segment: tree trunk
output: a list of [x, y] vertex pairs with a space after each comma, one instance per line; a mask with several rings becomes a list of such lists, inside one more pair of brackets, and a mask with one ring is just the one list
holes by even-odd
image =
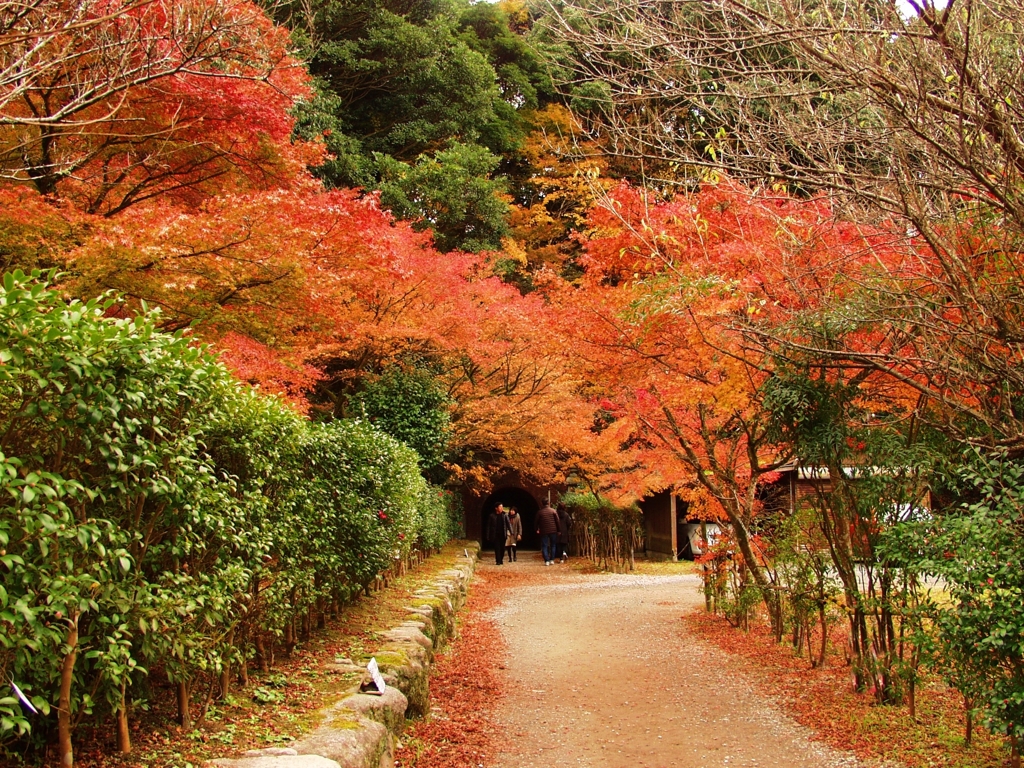
[[219, 687], [219, 698], [222, 700], [226, 699], [230, 695], [232, 670], [230, 661], [225, 660], [222, 665]]
[[869, 681], [874, 685], [874, 674], [871, 653], [871, 645], [868, 627], [868, 620], [859, 601], [855, 612], [856, 640], [854, 648], [856, 654], [855, 663], [855, 671], [858, 677], [858, 691], [867, 691]]
[[[883, 683], [882, 696], [882, 702], [886, 704], [901, 704], [901, 699], [897, 681], [898, 673], [896, 666], [897, 635], [893, 613], [890, 607], [892, 595], [891, 575], [886, 568], [882, 574], [881, 585], [882, 606], [878, 629], [880, 656], [882, 660], [882, 671], [881, 678]], [[916, 674], [916, 665], [912, 671]]]
[[828, 630], [827, 623], [826, 608], [824, 604], [819, 604], [819, 620], [821, 628], [821, 642], [817, 666], [822, 668], [825, 664], [828, 641]]
[[[781, 616], [781, 605], [778, 593], [770, 582], [759, 563], [751, 545], [749, 532], [740, 514], [740, 510], [727, 503], [722, 504], [732, 528], [735, 540], [743, 557], [743, 561], [754, 582], [759, 590], [769, 617], [770, 627], [776, 642], [781, 642], [783, 635], [783, 626]], [[713, 491], [713, 487], [708, 488]]]
[[71, 733], [72, 728], [71, 715], [71, 692], [78, 649], [79, 629], [79, 614], [75, 612], [68, 619], [69, 628], [66, 640], [68, 650], [62, 661], [58, 707], [58, 731], [59, 761], [62, 768], [72, 768], [74, 760]]
[[192, 724], [190, 706], [190, 695], [188, 682], [184, 680], [177, 681], [176, 687], [178, 711], [178, 722], [185, 731], [191, 730]]
[[965, 713], [966, 717], [965, 728], [965, 746], [972, 746], [973, 736], [973, 717], [971, 701], [966, 697], [964, 697]]
[[131, 743], [126, 703], [126, 683], [122, 683], [121, 689], [119, 706], [117, 712], [117, 739], [118, 749], [120, 753], [126, 755], [131, 753]]
[[[704, 587], [705, 607], [707, 612], [713, 612], [712, 591], [713, 587], [709, 579], [709, 567], [706, 561], [702, 565], [704, 580]], [[708, 554], [709, 544], [708, 540], [707, 523], [702, 520], [700, 524], [700, 531], [703, 549], [702, 556], [706, 558]]]
[[910, 692], [909, 690], [910, 700], [911, 716], [916, 720], [916, 685], [918, 672], [921, 660], [921, 651], [919, 647], [914, 646], [910, 653], [911, 665]]
[[708, 563], [702, 564], [704, 583], [704, 589], [705, 607], [707, 612], [711, 613], [715, 613], [715, 607], [713, 601], [713, 585], [711, 581], [711, 572]]
[[226, 641], [229, 649], [223, 662], [220, 678], [219, 695], [220, 699], [225, 699], [230, 695], [231, 679], [231, 673], [230, 648], [233, 644], [234, 640], [235, 630], [231, 629], [228, 634]]
[[258, 628], [255, 633], [255, 639], [254, 641], [256, 657], [256, 662], [261, 672], [266, 673], [270, 671], [270, 666], [262, 632]]
[[286, 650], [286, 654], [290, 657], [292, 650], [295, 646], [294, 631], [294, 618], [290, 615], [285, 622], [283, 642]]

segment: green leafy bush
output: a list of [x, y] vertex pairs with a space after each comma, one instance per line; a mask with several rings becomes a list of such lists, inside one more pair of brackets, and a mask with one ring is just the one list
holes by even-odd
[[225, 696], [229, 668], [255, 656], [266, 666], [268, 643], [295, 641], [297, 622], [308, 622], [367, 585], [417, 546], [439, 546], [452, 531], [447, 507], [420, 473], [420, 458], [411, 448], [362, 421], [312, 424], [288, 405], [241, 385], [207, 352], [182, 335], [157, 332], [152, 315], [118, 319], [115, 299], [66, 302], [36, 275], [5, 274], [0, 300], [0, 540], [0, 678], [15, 682], [39, 712], [30, 719], [15, 696], [0, 697], [0, 747], [25, 739], [48, 740], [55, 728], [69, 744], [72, 725], [86, 716], [124, 718], [142, 677], [157, 671], [178, 688], [180, 720], [188, 726], [194, 684], [220, 682]]
[[425, 550], [438, 549], [453, 538], [460, 538], [464, 536], [463, 525], [463, 510], [460, 496], [448, 490], [425, 484], [421, 491], [416, 505], [420, 518], [418, 534], [418, 546]]
[[[155, 659], [162, 659], [175, 676], [188, 677], [191, 667], [217, 665], [219, 628], [248, 579], [246, 564], [258, 556], [260, 543], [245, 535], [245, 511], [230, 494], [231, 481], [217, 477], [200, 448], [202, 425], [218, 407], [229, 374], [182, 336], [157, 333], [151, 318], [112, 319], [105, 316], [113, 300], [64, 303], [54, 291], [17, 273], [5, 276], [0, 306], [0, 419], [7, 426], [1, 445], [4, 468], [0, 538], [6, 551], [0, 668], [27, 692], [45, 698], [72, 717], [83, 711], [123, 709], [126, 686]], [[63, 682], [65, 702], [54, 697]], [[0, 720], [0, 734], [13, 729]]]
[[950, 683], [960, 690], [969, 706], [992, 731], [1005, 733], [1018, 744], [1024, 737], [1024, 541], [1024, 465], [1007, 457], [970, 456], [958, 472], [966, 494], [977, 500], [929, 519], [896, 527], [887, 538], [886, 550], [916, 573], [940, 578], [949, 599], [932, 603], [930, 612], [938, 630], [938, 664]]
[[445, 457], [451, 437], [450, 414], [451, 400], [437, 378], [430, 371], [416, 368], [408, 369], [396, 366], [388, 369], [378, 377], [365, 380], [360, 390], [352, 398], [352, 411], [373, 423], [379, 429], [409, 445], [418, 453], [425, 472], [437, 476]]

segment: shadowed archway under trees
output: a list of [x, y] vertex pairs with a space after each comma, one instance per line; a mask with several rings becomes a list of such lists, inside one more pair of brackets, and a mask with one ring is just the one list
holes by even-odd
[[488, 518], [496, 505], [500, 503], [504, 505], [507, 511], [512, 505], [516, 507], [523, 522], [523, 538], [519, 545], [520, 549], [539, 549], [539, 538], [535, 532], [535, 521], [536, 513], [540, 508], [540, 504], [534, 496], [524, 489], [513, 486], [506, 486], [495, 490], [485, 498], [479, 510], [481, 525], [481, 541], [484, 548], [493, 550], [493, 544], [486, 537]]

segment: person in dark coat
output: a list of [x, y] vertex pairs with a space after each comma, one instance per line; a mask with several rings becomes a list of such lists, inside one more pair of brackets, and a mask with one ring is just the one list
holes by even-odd
[[559, 520], [559, 527], [555, 560], [560, 556], [563, 563], [567, 562], [568, 554], [569, 532], [572, 524], [572, 520], [564, 503], [559, 503], [556, 509]]
[[556, 510], [547, 505], [536, 514], [536, 531], [541, 540], [541, 548], [545, 566], [553, 565], [556, 552], [559, 527], [559, 520]]
[[509, 510], [508, 515], [508, 533], [505, 542], [508, 557], [510, 561], [517, 561], [517, 549], [518, 543], [522, 538], [522, 519], [518, 512], [516, 507], [512, 506]]
[[503, 504], [500, 503], [495, 506], [495, 510], [490, 516], [488, 522], [488, 539], [493, 543], [495, 552], [495, 564], [501, 566], [503, 563], [507, 536], [509, 531], [509, 523], [507, 514], [505, 512]]

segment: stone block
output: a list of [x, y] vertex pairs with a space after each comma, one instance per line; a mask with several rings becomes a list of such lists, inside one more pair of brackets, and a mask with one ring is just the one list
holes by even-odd
[[341, 768], [379, 768], [383, 755], [392, 760], [392, 738], [383, 724], [360, 717], [349, 710], [350, 718], [330, 715], [341, 715], [337, 708], [331, 708], [328, 712], [328, 719], [315, 731], [293, 745], [300, 755], [321, 755], [335, 762]]
[[[303, 754], [299, 755], [267, 755], [234, 759], [224, 758], [216, 759], [206, 762], [210, 766], [217, 766], [221, 768], [342, 768], [337, 761], [315, 754]], [[377, 768], [376, 763], [371, 768]]]
[[388, 686], [383, 694], [379, 695], [358, 693], [349, 696], [342, 700], [337, 706], [346, 708], [366, 718], [383, 724], [393, 736], [400, 735], [404, 727], [408, 703], [406, 696], [396, 687]]

